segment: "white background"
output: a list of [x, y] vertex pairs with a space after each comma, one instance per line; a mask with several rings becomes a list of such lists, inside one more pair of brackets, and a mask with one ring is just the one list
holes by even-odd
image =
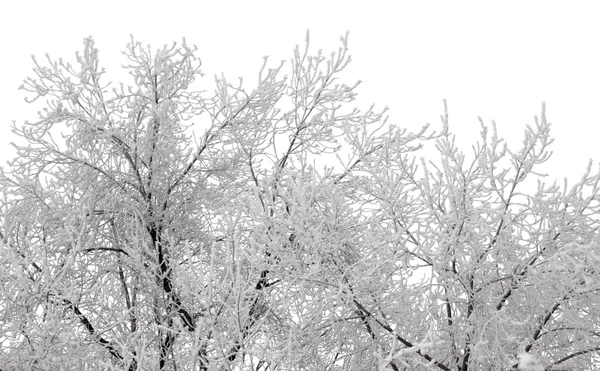
[[24, 92], [16, 90], [32, 68], [31, 53], [42, 59], [46, 51], [53, 57], [74, 60], [74, 51], [81, 50], [83, 37], [93, 35], [100, 53], [101, 61], [109, 73], [117, 73], [124, 60], [120, 54], [132, 33], [139, 41], [158, 47], [186, 37], [188, 43], [197, 45], [207, 76], [223, 72], [232, 80], [242, 74], [249, 85], [254, 81], [264, 55], [270, 55], [273, 63], [289, 58], [295, 45], [303, 43], [306, 30], [310, 29], [313, 48], [328, 51], [338, 47], [340, 36], [350, 31], [349, 47], [354, 60], [345, 74], [348, 84], [361, 79], [359, 103], [365, 108], [372, 103], [390, 108], [390, 123], [416, 129], [426, 122], [438, 126], [444, 98], [448, 100], [451, 130], [458, 135], [458, 142], [467, 149], [479, 137], [478, 115], [488, 122], [496, 120], [501, 135], [518, 147], [526, 123], [533, 124], [533, 116], [540, 113], [542, 102], [546, 102], [548, 120], [553, 123], [554, 157], [547, 168], [552, 178], [578, 178], [591, 158], [599, 160], [600, 117], [597, 108], [600, 103], [600, 7], [596, 2], [566, 1], [451, 1], [255, 1], [61, 1], [6, 1], [0, 6], [0, 69], [2, 76], [0, 87], [0, 162], [3, 166], [12, 154], [7, 145], [11, 142], [10, 123], [36, 119], [36, 109], [23, 103]]

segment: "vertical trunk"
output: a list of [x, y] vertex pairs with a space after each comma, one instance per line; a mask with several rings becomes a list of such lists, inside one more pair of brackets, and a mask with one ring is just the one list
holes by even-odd
[[[162, 236], [162, 228], [153, 224], [148, 227], [148, 232], [151, 239], [152, 246], [156, 254], [158, 268], [155, 274], [157, 285], [162, 288], [164, 294], [164, 298], [166, 302], [166, 310], [163, 315], [157, 318], [160, 325], [167, 328], [159, 331], [160, 347], [159, 370], [165, 370], [169, 357], [172, 352], [173, 345], [175, 340], [175, 336], [171, 329], [173, 325], [173, 317], [174, 313], [172, 281], [172, 271], [170, 267], [170, 261], [163, 245]], [[159, 312], [162, 310], [157, 308]]]
[[[172, 354], [172, 350], [175, 339], [175, 335], [172, 332], [168, 331], [165, 335], [161, 336], [160, 360], [159, 361], [159, 370], [165, 370], [170, 354]], [[174, 363], [177, 360], [173, 360]], [[171, 322], [173, 321], [168, 321]]]
[[[469, 289], [468, 296], [467, 311], [466, 315], [467, 319], [470, 318], [474, 310], [474, 278], [473, 274], [470, 274], [469, 279]], [[464, 353], [461, 371], [468, 371], [469, 363], [470, 359], [471, 335], [468, 331], [466, 337], [464, 349]]]

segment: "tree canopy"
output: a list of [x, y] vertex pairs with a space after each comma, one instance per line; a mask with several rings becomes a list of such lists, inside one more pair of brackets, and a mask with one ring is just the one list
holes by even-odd
[[[182, 42], [154, 50], [132, 39], [123, 53], [130, 82], [107, 83], [93, 39], [88, 37], [72, 64], [61, 59], [34, 60], [34, 76], [23, 83], [29, 99], [44, 105], [36, 120], [14, 125], [17, 155], [0, 174], [0, 370], [394, 370], [600, 370], [600, 313], [599, 174], [590, 167], [577, 183], [548, 182], [538, 169], [550, 156], [550, 127], [544, 110], [525, 131], [521, 148], [510, 149], [499, 136], [495, 126], [481, 122], [481, 139], [468, 151], [457, 149], [445, 105], [439, 126], [412, 132], [387, 122], [386, 109], [354, 107], [358, 84], [345, 84], [340, 75], [350, 61], [346, 36], [332, 54], [310, 51], [308, 35], [304, 47], [296, 47], [289, 62], [271, 65], [266, 57], [255, 84], [215, 77], [213, 85], [203, 79], [196, 48]], [[423, 146], [436, 149], [437, 157], [422, 159]]]

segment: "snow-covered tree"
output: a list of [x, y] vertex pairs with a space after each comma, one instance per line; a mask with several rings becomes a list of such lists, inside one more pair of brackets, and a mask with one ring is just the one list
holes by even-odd
[[[1, 205], [0, 239], [0, 370], [421, 370], [600, 369], [600, 312], [599, 175], [590, 168], [575, 185], [546, 183], [538, 168], [548, 160], [551, 141], [544, 111], [525, 132], [521, 149], [509, 150], [492, 126], [481, 123], [481, 139], [467, 155], [456, 147], [445, 110], [439, 129], [411, 132], [387, 123], [385, 110], [354, 108], [357, 84], [347, 85], [337, 79], [350, 61], [346, 37], [332, 54], [311, 53], [307, 37], [305, 48], [296, 48], [289, 64], [270, 65], [266, 58], [255, 83], [249, 85], [217, 77], [212, 84], [202, 78], [196, 49], [183, 42], [155, 50], [132, 39], [124, 52], [130, 83], [108, 83], [92, 38], [88, 38], [73, 64], [60, 60], [34, 61], [34, 78], [26, 79], [23, 88], [44, 107], [36, 120], [15, 126], [17, 156], [0, 175]], [[430, 160], [419, 159], [422, 146], [435, 147], [440, 155]]]

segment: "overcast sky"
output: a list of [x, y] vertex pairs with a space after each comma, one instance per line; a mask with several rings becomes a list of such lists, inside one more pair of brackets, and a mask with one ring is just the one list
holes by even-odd
[[75, 51], [81, 49], [83, 37], [91, 35], [95, 38], [101, 61], [109, 70], [118, 68], [123, 61], [120, 53], [132, 34], [143, 43], [158, 46], [186, 37], [188, 43], [198, 45], [204, 72], [210, 75], [223, 73], [231, 79], [242, 75], [253, 82], [264, 55], [270, 55], [273, 62], [289, 58], [295, 45], [303, 43], [306, 30], [310, 29], [312, 46], [327, 51], [338, 47], [340, 35], [350, 31], [349, 45], [353, 60], [346, 75], [349, 83], [359, 79], [363, 81], [359, 91], [361, 105], [389, 106], [391, 123], [414, 129], [427, 122], [438, 125], [444, 99], [448, 100], [451, 128], [459, 137], [459, 143], [466, 145], [476, 140], [479, 132], [478, 115], [488, 122], [496, 120], [501, 135], [511, 143], [519, 145], [525, 123], [533, 124], [533, 116], [540, 113], [542, 102], [546, 102], [548, 120], [553, 123], [554, 158], [549, 169], [552, 177], [575, 177], [582, 173], [589, 158], [599, 159], [600, 118], [596, 108], [600, 103], [600, 6], [591, 1], [506, 1], [502, 2], [466, 1], [255, 1], [105, 1], [11, 1], [0, 4], [0, 69], [4, 74], [0, 88], [0, 161], [3, 165], [10, 155], [6, 148], [11, 139], [9, 132], [10, 122], [36, 119], [35, 111], [23, 103], [23, 92], [16, 90], [32, 68], [31, 53], [42, 57], [47, 51], [51, 56], [73, 60]]

